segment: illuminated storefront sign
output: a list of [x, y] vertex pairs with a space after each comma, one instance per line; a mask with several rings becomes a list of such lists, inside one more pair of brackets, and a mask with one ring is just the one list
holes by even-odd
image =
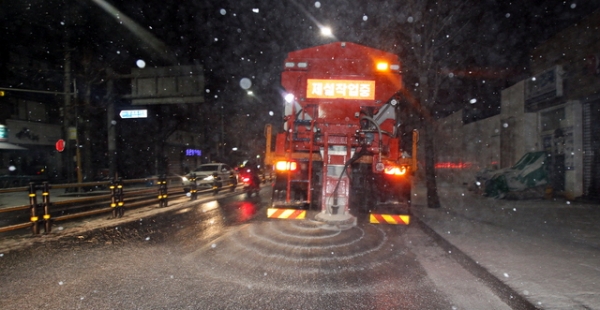
[[337, 98], [344, 99], [374, 100], [375, 96], [375, 81], [361, 80], [331, 80], [309, 79], [307, 81], [307, 91], [306, 98], [316, 98], [333, 99]]
[[8, 137], [8, 132], [6, 126], [0, 124], [0, 141], [7, 141]]
[[187, 157], [188, 156], [201, 156], [202, 154], [201, 150], [195, 149], [186, 149], [185, 153]]

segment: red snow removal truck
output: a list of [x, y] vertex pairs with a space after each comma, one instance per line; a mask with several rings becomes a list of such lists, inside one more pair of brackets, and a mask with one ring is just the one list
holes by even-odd
[[410, 219], [411, 183], [416, 167], [416, 153], [417, 131], [406, 130], [400, 115], [405, 115], [408, 103], [401, 96], [402, 84], [399, 57], [387, 52], [348, 42], [338, 42], [291, 52], [285, 60], [281, 81], [285, 91], [285, 114], [283, 130], [276, 135], [275, 149], [272, 153], [268, 136], [266, 164], [274, 167], [276, 177], [274, 182], [272, 206], [269, 210], [269, 217], [274, 214], [298, 214], [288, 210], [318, 210], [317, 219], [328, 221], [343, 221], [368, 212], [372, 223], [408, 224]]

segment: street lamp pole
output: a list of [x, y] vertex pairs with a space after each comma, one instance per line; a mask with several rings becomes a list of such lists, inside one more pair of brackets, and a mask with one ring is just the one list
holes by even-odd
[[223, 105], [221, 105], [221, 112], [220, 110], [221, 118], [221, 139], [221, 145], [223, 157], [225, 154], [225, 141], [224, 124], [224, 120]]

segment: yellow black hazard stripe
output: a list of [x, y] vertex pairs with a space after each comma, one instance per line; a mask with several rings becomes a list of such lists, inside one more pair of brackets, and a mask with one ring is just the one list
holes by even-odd
[[404, 215], [382, 214], [370, 214], [370, 223], [377, 224], [392, 224], [409, 225], [410, 221], [410, 216], [408, 215]]
[[306, 210], [288, 209], [272, 208], [268, 208], [267, 212], [267, 216], [268, 218], [289, 219], [304, 219], [306, 216]]

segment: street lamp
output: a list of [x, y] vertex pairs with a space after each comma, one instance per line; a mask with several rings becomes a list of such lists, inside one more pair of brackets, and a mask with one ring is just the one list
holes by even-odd
[[321, 35], [328, 37], [332, 37], [333, 36], [331, 27], [326, 26], [322, 26], [320, 27], [321, 33]]

